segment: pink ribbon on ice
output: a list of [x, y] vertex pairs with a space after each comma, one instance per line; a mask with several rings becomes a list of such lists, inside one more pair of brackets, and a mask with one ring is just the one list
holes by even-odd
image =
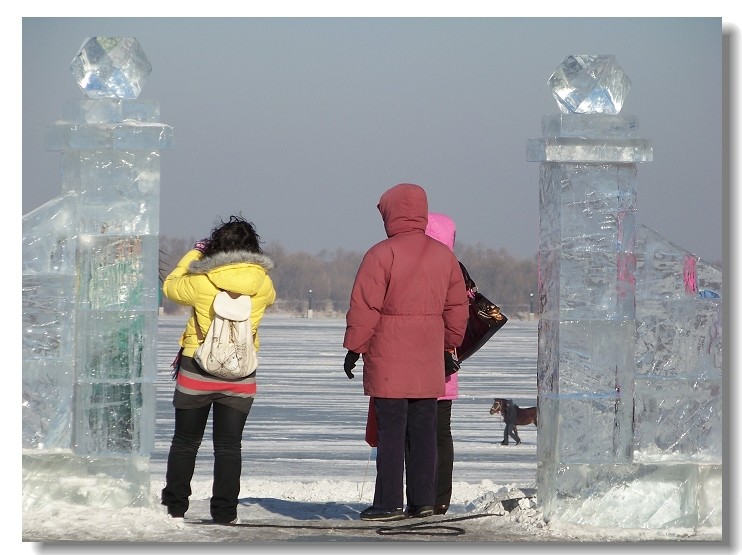
[[696, 294], [698, 290], [697, 286], [696, 263], [696, 259], [690, 255], [686, 255], [684, 262], [683, 277], [685, 288], [685, 292], [689, 294]]

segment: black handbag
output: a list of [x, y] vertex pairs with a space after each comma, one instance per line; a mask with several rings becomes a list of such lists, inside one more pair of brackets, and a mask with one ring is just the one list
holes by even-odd
[[463, 264], [459, 263], [463, 272], [466, 286], [468, 291], [472, 291], [473, 295], [469, 297], [469, 317], [463, 341], [457, 350], [457, 358], [459, 362], [464, 361], [476, 352], [498, 331], [507, 323], [508, 319], [500, 310], [498, 306], [478, 291], [475, 283], [471, 278]]

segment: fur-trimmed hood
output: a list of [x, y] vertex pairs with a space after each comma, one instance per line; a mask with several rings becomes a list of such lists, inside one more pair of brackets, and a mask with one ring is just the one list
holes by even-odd
[[274, 268], [274, 263], [267, 255], [243, 250], [238, 251], [230, 251], [220, 253], [197, 260], [192, 261], [188, 268], [189, 272], [195, 274], [205, 274], [214, 269], [225, 265], [245, 263], [260, 265], [268, 272]]

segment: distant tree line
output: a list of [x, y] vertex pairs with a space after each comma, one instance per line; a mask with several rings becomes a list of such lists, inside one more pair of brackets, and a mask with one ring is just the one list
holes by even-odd
[[[289, 253], [278, 243], [269, 243], [263, 249], [276, 265], [271, 274], [277, 293], [277, 301], [269, 311], [305, 314], [310, 307], [315, 315], [343, 316], [348, 308], [349, 298], [354, 279], [364, 253], [337, 249], [332, 251], [324, 250], [315, 255], [302, 252]], [[515, 258], [504, 249], [496, 250], [478, 245], [472, 246], [457, 244], [455, 254], [465, 266], [481, 293], [500, 306], [503, 313], [512, 318], [525, 318], [531, 310], [537, 311], [537, 257], [524, 260]], [[164, 279], [175, 266], [185, 252], [193, 246], [195, 239], [174, 238], [162, 235], [160, 239], [160, 280]], [[163, 297], [161, 304], [165, 313], [181, 313], [184, 309]]]

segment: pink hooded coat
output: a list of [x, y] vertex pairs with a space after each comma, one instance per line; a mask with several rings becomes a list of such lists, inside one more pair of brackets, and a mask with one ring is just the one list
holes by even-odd
[[468, 302], [462, 273], [455, 255], [447, 246], [425, 234], [428, 218], [427, 196], [423, 188], [413, 184], [400, 184], [383, 193], [378, 205], [388, 238], [370, 248], [364, 256], [356, 276], [351, 295], [343, 346], [349, 350], [363, 354], [363, 378], [365, 394], [373, 397], [390, 398], [437, 398], [444, 395], [443, 348], [454, 348], [462, 342], [468, 318]]
[[[454, 249], [456, 230], [455, 222], [449, 217], [443, 214], [435, 213], [428, 213], [428, 223], [425, 232], [427, 235], [443, 243], [453, 252]], [[453, 374], [445, 377], [445, 394], [438, 400], [453, 400], [458, 398], [458, 373]]]

